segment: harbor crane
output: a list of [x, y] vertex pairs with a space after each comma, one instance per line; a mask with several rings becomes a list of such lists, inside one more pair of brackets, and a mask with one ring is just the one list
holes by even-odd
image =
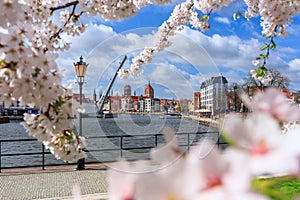
[[127, 56], [124, 56], [124, 57], [117, 70], [110, 82], [106, 89], [105, 93], [101, 96], [100, 100], [97, 102], [98, 114], [102, 115], [104, 114], [103, 112], [103, 108], [106, 101], [108, 95], [112, 87], [113, 83], [114, 83], [119, 71], [124, 64], [127, 58]]

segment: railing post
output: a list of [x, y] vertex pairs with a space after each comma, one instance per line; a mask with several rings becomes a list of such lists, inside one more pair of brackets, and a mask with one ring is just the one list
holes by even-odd
[[2, 171], [1, 172], [2, 169], [2, 144], [0, 140], [0, 174]]
[[190, 147], [190, 133], [188, 133], [188, 140], [187, 138], [188, 145], [188, 149], [187, 149], [189, 153]]
[[45, 148], [43, 144], [42, 145], [42, 170], [45, 170]]
[[220, 133], [218, 131], [218, 140], [217, 141], [218, 149], [220, 149]]
[[123, 136], [120, 136], [120, 154], [122, 160], [123, 157]]

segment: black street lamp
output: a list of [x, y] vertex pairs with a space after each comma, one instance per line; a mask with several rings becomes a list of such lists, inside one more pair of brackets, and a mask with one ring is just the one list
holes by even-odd
[[[84, 83], [84, 79], [86, 72], [88, 64], [85, 62], [83, 62], [83, 57], [81, 56], [79, 61], [76, 63], [74, 63], [75, 68], [77, 77], [77, 82], [79, 86], [80, 98], [80, 105], [82, 105], [82, 87]], [[81, 159], [79, 159], [77, 163], [77, 170], [84, 170], [85, 168], [85, 159], [83, 158]], [[82, 113], [79, 113], [79, 136], [82, 136]]]

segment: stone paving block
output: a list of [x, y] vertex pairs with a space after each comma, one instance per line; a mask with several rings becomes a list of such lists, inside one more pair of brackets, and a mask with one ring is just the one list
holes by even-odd
[[46, 172], [19, 174], [0, 174], [0, 194], [1, 200], [20, 200], [43, 199], [62, 199], [66, 197], [70, 199], [72, 196], [72, 191], [74, 186], [77, 185], [79, 186], [82, 194], [90, 199], [94, 196], [97, 200], [100, 197], [106, 199], [105, 194], [107, 191], [106, 170], [83, 170], [79, 171], [73, 170], [58, 172]]

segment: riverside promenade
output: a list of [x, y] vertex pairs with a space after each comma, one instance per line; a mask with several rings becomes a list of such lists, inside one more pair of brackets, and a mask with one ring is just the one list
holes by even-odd
[[108, 199], [107, 192], [106, 169], [104, 166], [86, 166], [86, 170], [75, 170], [76, 166], [50, 168], [45, 170], [29, 169], [22, 169], [4, 170], [0, 175], [0, 200], [30, 200], [34, 199], [43, 200], [69, 200], [73, 199], [73, 190], [74, 186], [79, 186], [81, 192], [82, 200], [101, 200]]
[[187, 116], [183, 116], [184, 119], [192, 120], [198, 122], [198, 123], [203, 125], [210, 126], [217, 128], [218, 128], [218, 123], [217, 121], [210, 118], [205, 117], [201, 117], [193, 115], [189, 115]]

